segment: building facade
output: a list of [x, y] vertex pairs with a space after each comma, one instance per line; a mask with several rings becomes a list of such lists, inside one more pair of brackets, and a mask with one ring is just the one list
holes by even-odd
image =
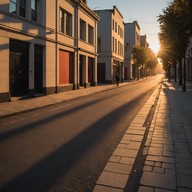
[[125, 30], [124, 34], [125, 44], [124, 61], [124, 76], [126, 80], [133, 79], [131, 78], [136, 78], [136, 69], [134, 65], [132, 64], [131, 59], [132, 55], [131, 52], [133, 47], [136, 46], [140, 46], [140, 27], [137, 21], [133, 21], [132, 23], [125, 23]]
[[149, 48], [149, 45], [147, 41], [147, 36], [145, 35], [140, 35], [140, 47], [147, 48]]
[[124, 56], [124, 26], [123, 17], [122, 15], [119, 11], [115, 5], [113, 9], [101, 10], [96, 10], [95, 12], [100, 18], [98, 25], [98, 74], [97, 72], [98, 78], [98, 82], [101, 83], [114, 83], [115, 81], [115, 77], [118, 72], [119, 75], [122, 82], [124, 78], [123, 66]]
[[31, 96], [52, 94], [68, 90], [77, 89], [81, 86], [87, 87], [91, 85], [97, 85], [97, 25], [99, 18], [87, 5], [86, 0], [53, 0], [51, 3], [45, 0], [0, 0], [0, 61], [1, 65], [0, 76], [0, 102], [10, 101], [12, 97]]

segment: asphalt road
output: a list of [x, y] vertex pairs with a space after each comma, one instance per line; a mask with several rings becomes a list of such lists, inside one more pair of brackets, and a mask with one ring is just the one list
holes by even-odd
[[161, 76], [156, 76], [125, 87], [121, 87], [76, 99], [66, 102], [58, 104], [0, 120], [0, 191], [4, 192], [91, 192], [106, 163], [122, 137], [134, 117], [144, 104], [161, 81]]

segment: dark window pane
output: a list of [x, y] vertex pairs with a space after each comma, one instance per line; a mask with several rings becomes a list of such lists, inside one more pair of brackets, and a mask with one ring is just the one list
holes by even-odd
[[20, 6], [22, 7], [26, 7], [26, 0], [20, 0]]
[[26, 17], [26, 10], [24, 8], [20, 7], [19, 11], [19, 15], [23, 17]]
[[31, 17], [32, 21], [35, 21], [36, 23], [37, 19], [37, 12], [35, 10], [31, 10]]

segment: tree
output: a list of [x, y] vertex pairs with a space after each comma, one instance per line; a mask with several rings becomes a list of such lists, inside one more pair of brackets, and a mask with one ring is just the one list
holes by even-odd
[[[192, 23], [192, 1], [190, 0], [175, 0], [168, 4], [167, 9], [163, 10], [163, 15], [159, 15], [160, 31], [159, 35], [160, 45], [160, 49], [159, 56], [162, 58], [164, 65], [168, 65], [168, 60], [172, 60], [175, 64], [175, 61], [179, 61], [179, 84], [182, 85], [182, 58], [185, 58], [185, 52], [189, 42], [189, 37], [192, 33], [192, 27], [191, 29]], [[185, 71], [184, 74], [185, 76]]]
[[136, 67], [136, 77], [139, 79], [141, 75], [142, 79], [145, 75], [147, 70], [148, 71], [154, 71], [156, 67], [158, 62], [157, 60], [157, 56], [153, 53], [151, 49], [138, 46], [134, 46], [132, 50], [132, 60]]
[[158, 62], [156, 54], [150, 49], [148, 48], [146, 48], [146, 60], [145, 69], [147, 70], [154, 71], [157, 66]]
[[145, 49], [144, 48], [139, 46], [135, 46], [134, 48], [133, 46], [132, 53], [132, 60], [135, 66], [136, 71], [136, 75], [137, 79], [139, 79], [141, 75], [142, 78], [143, 76], [143, 67], [146, 61]]

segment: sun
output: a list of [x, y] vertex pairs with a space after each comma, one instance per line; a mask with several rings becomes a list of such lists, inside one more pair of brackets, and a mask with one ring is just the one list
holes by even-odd
[[150, 45], [151, 48], [155, 54], [157, 54], [160, 48], [160, 46], [159, 41], [153, 41]]

